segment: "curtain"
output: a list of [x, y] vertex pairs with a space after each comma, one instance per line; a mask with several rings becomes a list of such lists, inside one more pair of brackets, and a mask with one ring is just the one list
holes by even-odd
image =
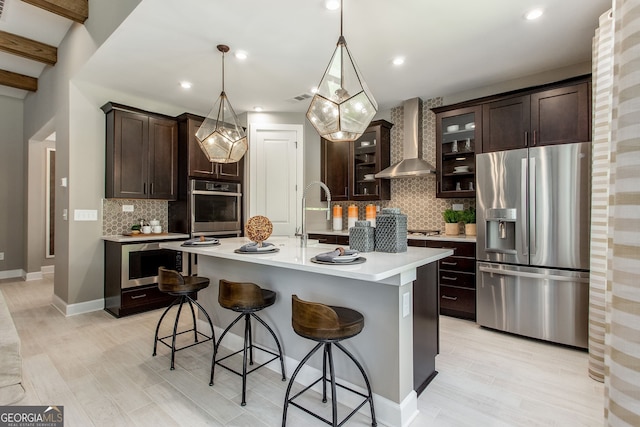
[[612, 98], [612, 131], [610, 152], [609, 193], [607, 268], [605, 327], [605, 418], [609, 426], [640, 426], [640, 0], [613, 0], [614, 33], [614, 72]]

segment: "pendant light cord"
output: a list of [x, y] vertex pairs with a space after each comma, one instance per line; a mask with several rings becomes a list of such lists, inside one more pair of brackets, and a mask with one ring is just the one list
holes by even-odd
[[224, 63], [225, 57], [225, 52], [222, 52], [222, 91], [224, 94], [225, 71]]
[[340, 9], [340, 35], [343, 36], [343, 0], [341, 0]]

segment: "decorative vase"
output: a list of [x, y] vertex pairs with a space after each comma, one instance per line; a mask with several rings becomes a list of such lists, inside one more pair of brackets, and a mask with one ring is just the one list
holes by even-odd
[[476, 236], [477, 229], [475, 223], [467, 223], [469, 224], [465, 224], [465, 235], [470, 236]]
[[452, 236], [458, 235], [459, 233], [459, 223], [445, 223], [445, 235]]

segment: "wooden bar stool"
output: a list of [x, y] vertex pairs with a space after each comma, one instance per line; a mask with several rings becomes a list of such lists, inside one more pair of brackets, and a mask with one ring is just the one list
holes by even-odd
[[[357, 311], [348, 308], [324, 305], [319, 303], [304, 301], [293, 295], [292, 300], [292, 325], [295, 332], [303, 337], [319, 343], [301, 360], [290, 379], [285, 396], [282, 426], [286, 427], [287, 409], [290, 404], [335, 427], [343, 425], [350, 418], [364, 405], [369, 402], [373, 427], [377, 425], [375, 415], [371, 387], [367, 376], [363, 368], [353, 355], [342, 346], [339, 341], [353, 337], [360, 333], [364, 326], [364, 317]], [[343, 385], [336, 383], [333, 360], [332, 343], [353, 361], [363, 376], [369, 394], [366, 395]], [[323, 381], [323, 395], [322, 402], [327, 402], [327, 380], [331, 385], [332, 407], [332, 421], [326, 419], [293, 401], [320, 381]], [[324, 346], [323, 363], [323, 376], [292, 397], [288, 398], [296, 376], [302, 367], [321, 346]], [[340, 387], [365, 398], [359, 405], [342, 420], [338, 423], [337, 412], [336, 386]], [[330, 377], [327, 379], [327, 363], [328, 363]]]
[[[157, 355], [157, 343], [160, 342], [171, 349], [171, 370], [174, 370], [175, 352], [209, 341], [213, 342], [215, 353], [215, 338], [213, 326], [211, 319], [206, 311], [191, 295], [209, 286], [210, 281], [207, 277], [189, 276], [182, 276], [179, 272], [159, 267], [158, 277], [159, 275], [158, 286], [160, 291], [177, 297], [164, 311], [158, 322], [155, 333], [153, 356]], [[172, 334], [164, 337], [158, 337], [160, 327], [163, 320], [172, 307], [178, 305], [178, 308]], [[193, 324], [193, 328], [181, 332], [177, 332], [181, 311], [184, 303], [188, 303], [191, 310]], [[197, 330], [196, 317], [193, 305], [194, 303], [205, 316], [211, 328], [211, 336], [205, 335]], [[176, 349], [176, 336], [194, 331], [194, 342]], [[171, 346], [164, 340], [171, 338]], [[206, 338], [202, 341], [199, 336]]]
[[[281, 366], [282, 381], [286, 381], [283, 356], [281, 346], [278, 339], [272, 329], [259, 317], [254, 313], [275, 304], [276, 298], [276, 293], [270, 290], [264, 289], [253, 283], [233, 282], [222, 279], [219, 283], [219, 293], [218, 300], [221, 307], [240, 313], [238, 317], [224, 330], [215, 346], [211, 370], [210, 385], [213, 385], [215, 365], [217, 364], [242, 377], [242, 406], [246, 406], [246, 378], [248, 374], [279, 358]], [[216, 361], [217, 350], [228, 331], [243, 317], [245, 318], [244, 344], [242, 349], [220, 359]], [[267, 329], [274, 339], [278, 349], [278, 354], [253, 344], [252, 336], [251, 317], [255, 319]], [[248, 371], [247, 370], [247, 351], [249, 354], [249, 365], [253, 365], [253, 352], [254, 348], [273, 355], [271, 359]], [[243, 370], [239, 372], [221, 363], [224, 360], [241, 352], [243, 353]]]

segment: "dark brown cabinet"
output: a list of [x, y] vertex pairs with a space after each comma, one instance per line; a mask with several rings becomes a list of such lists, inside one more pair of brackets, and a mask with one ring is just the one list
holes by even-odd
[[313, 234], [309, 234], [309, 239], [319, 240], [319, 243], [328, 244], [349, 245], [349, 235], [319, 234]]
[[461, 242], [442, 240], [424, 240], [410, 239], [407, 243], [411, 246], [454, 249], [454, 254], [439, 261], [438, 266], [439, 300], [440, 314], [471, 320], [476, 320], [476, 285], [475, 264], [476, 242]]
[[482, 145], [482, 107], [478, 106], [450, 109], [436, 109], [436, 135], [437, 183], [436, 198], [454, 198], [475, 197], [475, 155], [480, 152]]
[[482, 113], [483, 121], [483, 152], [490, 152], [528, 147], [590, 141], [590, 86], [588, 82], [575, 84], [542, 90], [498, 100], [484, 104]]
[[352, 142], [331, 142], [321, 138], [321, 179], [330, 188], [332, 200], [337, 201], [355, 200], [362, 201], [390, 200], [390, 179], [377, 179], [372, 176], [390, 165], [390, 131], [393, 125], [385, 120], [377, 120], [372, 122], [360, 138]]
[[174, 119], [117, 104], [109, 103], [102, 107], [106, 115], [106, 181], [105, 196], [109, 198], [154, 199], [175, 200], [177, 195], [178, 142], [177, 135], [177, 123]]
[[187, 113], [178, 116], [178, 127], [180, 150], [179, 158], [181, 163], [180, 168], [180, 177], [187, 177], [221, 180], [241, 181], [243, 177], [244, 156], [239, 162], [233, 163], [214, 163], [210, 162], [200, 147], [195, 135], [198, 129], [204, 120], [204, 117], [194, 115]]

